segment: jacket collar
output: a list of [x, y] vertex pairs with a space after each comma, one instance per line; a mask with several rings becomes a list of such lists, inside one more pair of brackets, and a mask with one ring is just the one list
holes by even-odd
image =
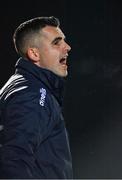
[[65, 78], [60, 77], [56, 75], [52, 72], [46, 69], [39, 67], [31, 62], [31, 61], [21, 58], [19, 58], [15, 66], [17, 72], [23, 70], [27, 72], [27, 73], [31, 73], [34, 76], [39, 80], [45, 84], [45, 85], [51, 92], [55, 97], [60, 104], [61, 106], [62, 104], [64, 92], [64, 88]]

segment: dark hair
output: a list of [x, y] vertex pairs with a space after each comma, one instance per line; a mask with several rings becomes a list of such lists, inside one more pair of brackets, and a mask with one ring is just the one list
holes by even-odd
[[18, 54], [24, 57], [26, 57], [26, 51], [28, 47], [28, 46], [33, 45], [34, 45], [33, 42], [34, 44], [34, 39], [38, 36], [41, 29], [48, 25], [50, 26], [59, 27], [60, 25], [59, 19], [54, 17], [55, 16], [52, 16], [48, 17], [37, 17], [24, 22], [17, 27], [14, 33], [13, 38], [14, 45], [16, 50]]

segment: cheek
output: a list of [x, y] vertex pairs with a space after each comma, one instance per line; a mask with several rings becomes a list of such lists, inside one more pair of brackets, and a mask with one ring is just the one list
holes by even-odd
[[41, 50], [41, 51], [43, 55], [43, 57], [53, 60], [54, 59], [55, 60], [59, 60], [60, 56], [60, 50], [56, 48], [52, 48], [48, 46], [46, 46], [42, 49]]
[[51, 58], [52, 60], [52, 58], [56, 60], [57, 59], [58, 60], [60, 56], [59, 51], [55, 50], [49, 50], [45, 53]]

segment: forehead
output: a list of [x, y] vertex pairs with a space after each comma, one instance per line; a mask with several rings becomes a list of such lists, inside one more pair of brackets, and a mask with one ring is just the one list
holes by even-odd
[[62, 31], [59, 27], [48, 26], [44, 27], [41, 31], [41, 34], [45, 37], [49, 39], [53, 39], [52, 40], [55, 38], [60, 37], [64, 39], [65, 37], [64, 33]]

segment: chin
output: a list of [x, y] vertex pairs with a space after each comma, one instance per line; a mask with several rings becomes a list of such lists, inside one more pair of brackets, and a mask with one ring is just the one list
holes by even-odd
[[68, 73], [67, 71], [65, 73], [57, 74], [61, 77], [67, 77]]
[[58, 72], [60, 71], [54, 71], [56, 72], [52, 71], [53, 73], [60, 77], [66, 77], [68, 75], [68, 71], [62, 71]]

